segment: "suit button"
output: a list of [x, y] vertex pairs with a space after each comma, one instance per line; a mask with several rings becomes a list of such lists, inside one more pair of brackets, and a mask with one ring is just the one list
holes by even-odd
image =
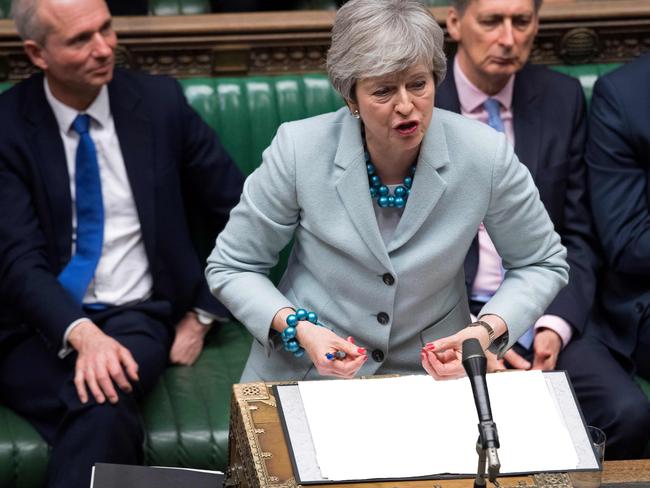
[[393, 276], [389, 273], [387, 273], [383, 275], [382, 278], [383, 281], [386, 285], [391, 286], [394, 284], [395, 280]]
[[384, 312], [379, 312], [377, 316], [377, 320], [380, 324], [385, 325], [390, 321], [390, 318], [388, 314]]
[[644, 309], [644, 307], [642, 303], [641, 302], [637, 302], [635, 305], [635, 309], [637, 313], [642, 313], [642, 312]]
[[384, 354], [381, 350], [377, 349], [375, 350], [373, 350], [371, 354], [374, 361], [378, 362], [382, 362], [384, 359]]

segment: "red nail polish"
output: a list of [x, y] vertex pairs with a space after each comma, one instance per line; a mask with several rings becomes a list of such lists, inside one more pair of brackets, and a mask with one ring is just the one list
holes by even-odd
[[352, 336], [348, 336], [350, 337], [347, 337], [347, 341], [353, 344], [355, 344], [355, 341], [353, 337]]
[[361, 347], [357, 349], [357, 351], [360, 355], [361, 354], [365, 355], [366, 353], [366, 349]]
[[425, 349], [431, 351], [433, 351], [435, 349], [435, 345], [432, 343], [428, 343], [425, 345]]

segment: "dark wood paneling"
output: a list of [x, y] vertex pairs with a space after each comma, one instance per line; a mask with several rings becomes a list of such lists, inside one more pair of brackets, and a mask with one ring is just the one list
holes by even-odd
[[[292, 11], [262, 13], [216, 14], [197, 16], [143, 17], [117, 17], [114, 22], [120, 41], [118, 60], [121, 65], [181, 77], [323, 71], [325, 55], [330, 41], [330, 31], [334, 13], [330, 11]], [[533, 62], [548, 64], [574, 64], [627, 61], [650, 49], [650, 2], [626, 0], [549, 2], [542, 7], [540, 31], [532, 54]], [[22, 79], [33, 70], [23, 52], [12, 22], [0, 19], [0, 81]], [[440, 7], [430, 9], [443, 27], [447, 9]]]

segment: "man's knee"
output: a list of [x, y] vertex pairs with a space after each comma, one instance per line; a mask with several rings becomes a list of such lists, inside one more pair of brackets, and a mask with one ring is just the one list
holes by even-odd
[[602, 424], [598, 426], [604, 429], [608, 437], [606, 451], [606, 459], [622, 459], [637, 458], [642, 455], [647, 444], [650, 440], [650, 404], [644, 394], [640, 390], [637, 394], [631, 394], [617, 397], [611, 401], [607, 407], [606, 412], [601, 418]]
[[106, 442], [110, 442], [111, 437], [124, 442], [137, 442], [141, 443], [144, 435], [139, 407], [133, 395], [119, 392], [119, 401], [113, 405], [107, 401], [101, 404], [90, 400], [88, 404], [74, 409], [68, 413], [68, 418], [64, 422], [71, 431], [86, 432], [92, 433], [93, 437], [102, 439]]
[[645, 396], [641, 392], [640, 394], [617, 399], [612, 405], [614, 422], [621, 427], [619, 428], [632, 435], [650, 435], [650, 404]]

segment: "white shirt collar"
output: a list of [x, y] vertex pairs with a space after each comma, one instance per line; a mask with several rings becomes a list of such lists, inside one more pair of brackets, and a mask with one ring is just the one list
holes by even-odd
[[[67, 134], [71, 129], [72, 124], [79, 113], [77, 110], [72, 108], [55, 98], [51, 91], [46, 77], [44, 77], [44, 86], [46, 98], [52, 109], [58, 124], [61, 131]], [[88, 114], [94, 122], [96, 122], [101, 127], [105, 127], [110, 120], [111, 116], [108, 89], [106, 85], [104, 85], [95, 99], [84, 113]]]

